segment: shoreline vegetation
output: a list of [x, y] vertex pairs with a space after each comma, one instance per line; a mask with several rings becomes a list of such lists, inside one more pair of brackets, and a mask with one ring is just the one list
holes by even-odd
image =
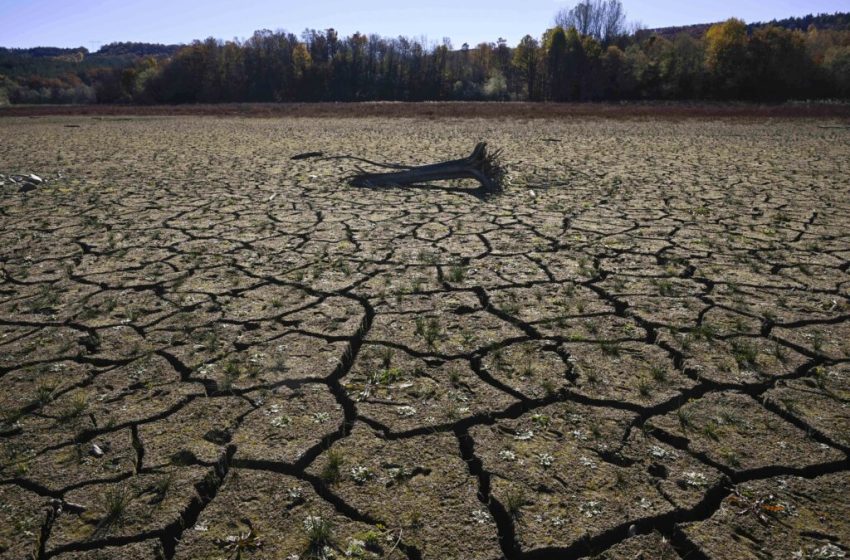
[[83, 48], [0, 49], [0, 104], [95, 104], [178, 105], [183, 104], [402, 101], [477, 101], [610, 102], [656, 100], [697, 102], [701, 100], [776, 103], [798, 99], [850, 99], [850, 13], [824, 14], [749, 25], [735, 18], [719, 23], [648, 31], [626, 20], [625, 8], [619, 0], [584, 0], [554, 16], [554, 25], [539, 35], [526, 34], [515, 46], [503, 38], [474, 45], [455, 45], [447, 38], [440, 41], [359, 33], [343, 36], [333, 29], [306, 29], [298, 35], [284, 30], [258, 30], [249, 38], [224, 41], [212, 37], [185, 45], [155, 45], [140, 43], [112, 43], [92, 53]]
[[362, 118], [369, 117], [392, 118], [496, 118], [545, 119], [601, 118], [771, 118], [850, 119], [850, 102], [838, 101], [816, 101], [763, 104], [742, 102], [652, 102], [584, 103], [458, 101], [440, 101], [436, 102], [326, 102], [304, 103], [237, 103], [158, 105], [60, 105], [9, 105], [0, 107], [0, 117], [89, 116], [96, 117], [149, 116], [199, 116], [265, 118], [291, 117], [298, 118]]

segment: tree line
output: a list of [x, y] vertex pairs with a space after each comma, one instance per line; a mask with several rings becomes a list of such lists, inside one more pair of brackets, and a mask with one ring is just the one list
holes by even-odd
[[[334, 30], [307, 30], [298, 35], [282, 31], [259, 30], [246, 40], [223, 41], [211, 38], [176, 49], [147, 47], [145, 56], [132, 55], [134, 44], [126, 43], [104, 47], [101, 56], [111, 64], [93, 68], [92, 56], [62, 62], [82, 66], [75, 72], [10, 76], [0, 55], [0, 89], [13, 102], [185, 103], [321, 101], [527, 100], [536, 101], [610, 101], [647, 99], [784, 101], [789, 99], [850, 98], [850, 26], [817, 26], [818, 17], [804, 31], [773, 23], [751, 28], [736, 18], [708, 27], [704, 33], [655, 34], [628, 23], [620, 0], [585, 0], [555, 16], [555, 25], [538, 38], [527, 34], [516, 46], [501, 40], [455, 49], [448, 39], [436, 44], [404, 37], [393, 38], [357, 33], [343, 38]], [[836, 14], [827, 21], [850, 21], [846, 14]], [[80, 94], [67, 100], [69, 89]]]

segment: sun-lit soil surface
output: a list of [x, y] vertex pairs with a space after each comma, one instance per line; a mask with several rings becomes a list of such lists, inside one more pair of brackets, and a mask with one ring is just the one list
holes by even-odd
[[[730, 121], [262, 119], [48, 117], [0, 121], [0, 174], [35, 173], [47, 181], [25, 194], [6, 179], [0, 191], [0, 552], [3, 558], [251, 559], [340, 558], [562, 559], [596, 555], [611, 559], [839, 558], [850, 554], [850, 130], [826, 121]], [[480, 139], [499, 149], [511, 177], [504, 196], [481, 201], [462, 182], [373, 190], [349, 187], [344, 179], [368, 164], [348, 159], [288, 159], [309, 150], [408, 165], [466, 156]]]

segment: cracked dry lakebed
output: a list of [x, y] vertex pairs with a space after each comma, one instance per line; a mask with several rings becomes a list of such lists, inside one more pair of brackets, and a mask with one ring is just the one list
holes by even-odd
[[[850, 130], [811, 120], [522, 120], [377, 118], [13, 117], [0, 121], [0, 557], [14, 559], [282, 559], [333, 558], [460, 559], [768, 559], [821, 559], [850, 557]], [[507, 178], [503, 195], [483, 199], [469, 194], [476, 184], [460, 180], [404, 187], [354, 188], [346, 180], [359, 170], [381, 170], [349, 157], [416, 166], [465, 156], [479, 140], [501, 150]], [[24, 190], [13, 176], [38, 176]], [[292, 155], [319, 151], [325, 156], [291, 160]]]

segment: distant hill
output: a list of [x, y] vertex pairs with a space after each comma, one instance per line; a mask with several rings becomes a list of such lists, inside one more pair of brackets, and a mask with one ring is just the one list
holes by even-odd
[[[834, 30], [845, 31], [850, 30], [850, 12], [839, 12], [832, 14], [807, 15], [802, 17], [794, 17], [766, 22], [750, 23], [747, 28], [751, 32], [761, 27], [772, 25], [788, 29], [805, 31], [812, 25], [821, 30]], [[702, 37], [714, 23], [705, 23], [692, 25], [658, 28], [641, 31], [642, 34], [654, 35], [670, 39], [682, 33], [695, 37]]]
[[0, 74], [13, 79], [34, 76], [53, 78], [86, 71], [93, 68], [118, 68], [130, 66], [140, 59], [146, 57], [164, 58], [171, 56], [184, 45], [169, 45], [128, 42], [118, 42], [105, 45], [93, 53], [83, 47], [73, 48], [39, 47], [24, 49], [0, 47]]
[[169, 45], [145, 43], [133, 42], [114, 42], [101, 47], [95, 54], [112, 56], [131, 55], [143, 57], [148, 56], [171, 56], [185, 45]]
[[658, 36], [668, 39], [672, 39], [679, 35], [684, 34], [697, 38], [702, 37], [714, 23], [706, 23], [704, 24], [696, 24], [684, 26], [677, 26], [642, 30], [638, 31], [638, 36]]
[[768, 25], [772, 25], [788, 29], [805, 31], [812, 25], [821, 30], [830, 30], [845, 31], [850, 30], [850, 12], [837, 12], [833, 14], [808, 15], [801, 17], [793, 17], [780, 20], [773, 20], [769, 22], [763, 22], [751, 24], [747, 27], [751, 30]]
[[8, 48], [0, 47], [0, 54], [9, 57], [32, 58], [49, 58], [80, 54], [88, 55], [89, 51], [84, 47], [70, 48], [46, 47], [22, 48]]

